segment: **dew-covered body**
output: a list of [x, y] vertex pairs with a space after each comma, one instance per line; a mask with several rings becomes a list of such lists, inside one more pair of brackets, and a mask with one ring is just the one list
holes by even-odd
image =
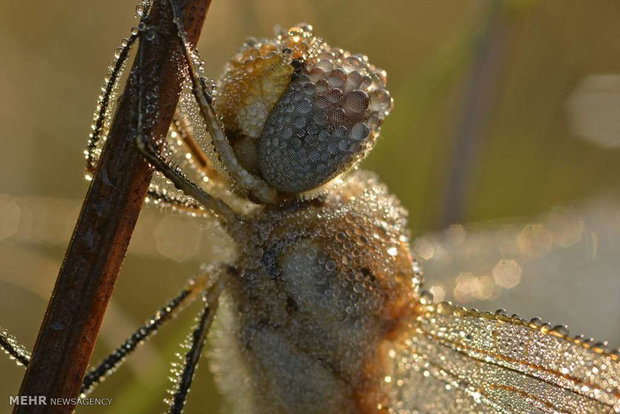
[[[220, 360], [234, 361], [232, 367], [220, 362], [223, 385], [239, 411], [240, 406], [252, 407], [251, 413], [307, 414], [314, 413], [374, 413], [378, 403], [386, 404], [379, 388], [386, 369], [388, 343], [403, 335], [414, 310], [418, 281], [409, 248], [404, 209], [371, 174], [361, 172], [353, 175], [324, 197], [267, 208], [249, 219], [237, 237], [241, 256], [226, 281], [230, 302], [227, 326], [222, 328], [228, 337], [220, 345], [217, 354]], [[239, 380], [246, 382], [244, 394], [239, 395]], [[239, 378], [239, 371], [249, 376], [245, 379]]]

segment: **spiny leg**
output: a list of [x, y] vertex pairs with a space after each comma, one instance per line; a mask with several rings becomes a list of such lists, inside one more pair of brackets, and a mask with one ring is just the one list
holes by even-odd
[[129, 55], [130, 50], [138, 36], [137, 34], [133, 34], [123, 42], [120, 52], [117, 52], [116, 57], [111, 67], [111, 70], [107, 78], [106, 84], [98, 102], [95, 118], [93, 125], [93, 131], [90, 136], [86, 152], [86, 171], [91, 174], [95, 171], [97, 160], [96, 161], [95, 151], [102, 136], [107, 115], [110, 104], [112, 95], [122, 71], [124, 65]]
[[214, 145], [217, 151], [228, 171], [234, 178], [236, 182], [249, 189], [252, 195], [264, 203], [273, 203], [276, 198], [276, 191], [272, 188], [262, 179], [250, 173], [239, 163], [233, 150], [212, 106], [212, 101], [206, 79], [198, 75], [196, 70], [192, 53], [197, 53], [191, 47], [183, 29], [179, 15], [173, 0], [167, 0], [173, 12], [173, 20], [176, 25], [182, 46], [190, 77], [192, 84], [192, 91], [198, 103], [202, 115], [213, 140]]
[[[196, 368], [202, 352], [207, 335], [217, 309], [219, 296], [221, 292], [222, 287], [220, 278], [209, 288], [204, 296], [205, 303], [205, 307], [201, 313], [196, 327], [191, 335], [191, 344], [183, 359], [183, 371], [177, 374], [175, 384], [173, 390], [174, 394], [171, 400], [167, 401], [170, 405], [169, 414], [178, 414], [182, 413], [193, 378]], [[172, 366], [176, 373], [176, 363]]]
[[[238, 222], [239, 219], [232, 209], [224, 202], [212, 196], [186, 177], [180, 168], [171, 164], [168, 160], [164, 159], [158, 150], [155, 146], [142, 131], [143, 127], [142, 112], [142, 98], [143, 90], [142, 69], [140, 69], [137, 76], [140, 90], [138, 94], [137, 115], [138, 119], [136, 139], [135, 141], [137, 149], [154, 168], [159, 171], [167, 178], [180, 190], [188, 196], [193, 198], [201, 204], [208, 210], [222, 218], [226, 224], [231, 225]], [[142, 68], [143, 58], [141, 48], [137, 57], [140, 68]]]
[[116, 371], [125, 361], [126, 357], [130, 354], [141, 344], [155, 334], [164, 323], [170, 320], [175, 316], [197, 297], [204, 289], [211, 275], [202, 272], [201, 274], [191, 279], [183, 289], [172, 299], [155, 313], [148, 322], [143, 325], [112, 353], [103, 359], [101, 363], [86, 374], [80, 393], [84, 396], [90, 394], [99, 383], [109, 375]]
[[18, 365], [22, 365], [27, 368], [31, 355], [24, 345], [19, 344], [17, 340], [4, 329], [0, 327], [0, 349], [4, 350], [4, 352], [8, 354], [10, 358], [15, 360]]
[[136, 144], [137, 148], [145, 158], [156, 170], [160, 172], [174, 184], [176, 188], [180, 190], [188, 196], [193, 198], [210, 211], [222, 218], [226, 224], [233, 224], [239, 220], [237, 216], [231, 208], [224, 202], [212, 196], [198, 186], [186, 177], [184, 173], [177, 167], [165, 160], [144, 134], [139, 132], [136, 138]]

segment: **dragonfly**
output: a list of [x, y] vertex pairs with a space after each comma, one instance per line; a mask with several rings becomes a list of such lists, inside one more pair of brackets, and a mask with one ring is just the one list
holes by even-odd
[[[356, 168], [373, 147], [392, 105], [384, 71], [373, 66], [366, 57], [332, 47], [315, 35], [310, 25], [301, 24], [276, 34], [275, 39], [249, 39], [227, 65], [223, 76], [215, 86], [201, 75], [202, 61], [179, 27], [187, 86], [161, 154], [144, 136], [139, 116], [135, 145], [157, 172], [147, 197], [151, 203], [200, 218], [215, 216], [237, 245], [238, 257], [229, 265], [208, 265], [118, 349], [87, 373], [81, 393], [88, 396], [100, 381], [119, 368], [129, 354], [192, 301], [201, 298], [204, 303], [182, 360], [175, 364], [176, 382], [169, 403], [170, 412], [181, 412], [215, 314], [222, 329], [215, 339], [214, 366], [235, 412], [267, 413], [562, 412], [587, 413], [620, 412], [620, 356], [602, 343], [571, 335], [563, 325], [552, 326], [537, 319], [527, 320], [502, 312], [489, 313], [436, 301], [426, 287], [421, 266], [411, 253], [405, 210], [374, 174]], [[97, 109], [95, 127], [86, 152], [87, 176], [95, 170], [107, 130], [113, 93], [129, 48], [137, 41], [147, 41], [152, 34], [143, 19], [115, 62], [105, 93]], [[5, 332], [0, 333], [0, 345], [21, 364], [28, 365], [29, 353]], [[173, 2], [169, 2], [177, 26], [179, 21]], [[141, 14], [151, 5], [143, 4]]]

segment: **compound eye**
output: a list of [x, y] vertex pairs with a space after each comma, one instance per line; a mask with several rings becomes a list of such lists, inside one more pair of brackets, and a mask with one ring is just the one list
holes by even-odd
[[258, 166], [261, 176], [274, 188], [283, 193], [300, 193], [320, 186], [357, 164], [374, 145], [384, 118], [392, 108], [392, 99], [385, 87], [385, 72], [368, 63], [368, 59], [361, 55], [352, 55], [339, 49], [330, 49], [324, 44], [324, 51], [305, 60], [303, 66], [292, 75], [290, 83], [272, 110], [264, 126], [258, 145]]

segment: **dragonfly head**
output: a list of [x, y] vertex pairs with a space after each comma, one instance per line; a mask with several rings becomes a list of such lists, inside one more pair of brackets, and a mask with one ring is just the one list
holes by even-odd
[[258, 40], [253, 38], [247, 40], [240, 52], [229, 61], [215, 91], [215, 107], [222, 119], [228, 138], [237, 158], [246, 170], [259, 176], [281, 194], [299, 194], [318, 188], [358, 164], [374, 146], [384, 119], [393, 107], [392, 99], [386, 88], [386, 72], [371, 64], [366, 56], [331, 47], [313, 33], [312, 25], [300, 24], [285, 31], [277, 30], [275, 38]]

